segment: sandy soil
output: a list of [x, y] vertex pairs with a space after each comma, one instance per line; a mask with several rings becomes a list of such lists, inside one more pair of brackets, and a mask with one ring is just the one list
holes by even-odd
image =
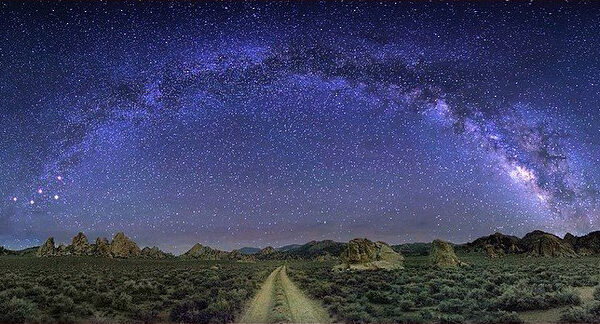
[[318, 302], [310, 299], [291, 281], [287, 275], [285, 266], [281, 266], [272, 272], [240, 318], [238, 322], [243, 323], [279, 323], [283, 322], [302, 323], [329, 323], [332, 321], [327, 312]]

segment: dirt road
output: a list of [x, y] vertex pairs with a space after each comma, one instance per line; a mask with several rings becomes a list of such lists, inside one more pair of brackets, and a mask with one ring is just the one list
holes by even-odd
[[243, 323], [279, 323], [283, 322], [304, 323], [330, 323], [331, 319], [318, 301], [311, 300], [301, 291], [294, 284], [287, 275], [285, 266], [281, 266], [276, 269], [270, 274], [257, 294], [240, 318], [238, 322]]

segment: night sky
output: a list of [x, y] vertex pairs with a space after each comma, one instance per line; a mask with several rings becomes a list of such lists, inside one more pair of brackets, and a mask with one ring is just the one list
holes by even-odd
[[306, 242], [315, 239], [347, 240], [363, 236], [392, 243], [444, 239], [460, 243], [497, 231], [518, 236], [535, 229], [582, 234], [600, 228], [600, 3], [531, 2], [407, 3], [305, 3], [69, 2], [58, 3], [2, 2], [0, 10], [0, 245], [15, 249], [39, 244], [49, 235], [64, 243], [81, 230], [91, 239], [123, 231], [142, 245], [155, 245], [177, 254], [197, 242], [224, 249]]

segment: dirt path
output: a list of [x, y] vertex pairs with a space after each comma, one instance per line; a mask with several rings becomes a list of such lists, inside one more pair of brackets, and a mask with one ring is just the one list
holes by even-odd
[[330, 323], [331, 319], [328, 315], [326, 310], [316, 301], [310, 299], [291, 281], [287, 275], [285, 266], [281, 266], [273, 271], [269, 276], [245, 312], [239, 319], [239, 323], [280, 323], [284, 322], [303, 323]]
[[243, 323], [265, 323], [269, 322], [269, 314], [274, 302], [273, 296], [275, 291], [275, 287], [274, 282], [282, 267], [278, 267], [269, 275], [245, 312], [243, 313], [238, 322]]
[[291, 318], [291, 322], [300, 323], [330, 323], [331, 319], [325, 309], [320, 304], [320, 303], [309, 298], [301, 291], [294, 284], [288, 277], [286, 271], [285, 265], [280, 272], [280, 281], [286, 296], [289, 307]]

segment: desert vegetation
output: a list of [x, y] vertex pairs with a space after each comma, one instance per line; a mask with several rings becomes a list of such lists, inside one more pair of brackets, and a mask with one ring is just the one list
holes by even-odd
[[[262, 318], [267, 322], [287, 321], [299, 317], [294, 315], [300, 302], [290, 302], [290, 296], [308, 296], [303, 302], [323, 311], [323, 318], [346, 323], [391, 322], [475, 322], [479, 323], [535, 321], [600, 322], [600, 260], [599, 256], [559, 257], [536, 257], [518, 254], [495, 258], [483, 253], [451, 253], [451, 247], [446, 245], [443, 255], [450, 254], [459, 261], [450, 264], [437, 262], [436, 252], [429, 256], [413, 255], [402, 258], [401, 266], [387, 267], [340, 267], [340, 259], [316, 258], [312, 260], [255, 260], [251, 262], [172, 257], [163, 259], [130, 258], [124, 259], [87, 256], [29, 257], [10, 255], [0, 257], [0, 322], [121, 322], [225, 323], [243, 320], [251, 302], [260, 299], [259, 289], [268, 292]], [[341, 259], [352, 257], [366, 258], [367, 262], [388, 260], [390, 252], [382, 245], [368, 244], [343, 255]]]
[[178, 260], [122, 260], [85, 257], [36, 258], [2, 257], [0, 264], [0, 322], [109, 322], [156, 322], [221, 323], [232, 322], [271, 271], [276, 268], [276, 264], [267, 262], [255, 263], [226, 262], [222, 261], [218, 263], [209, 261], [198, 262]]
[[[432, 267], [425, 257], [406, 258], [403, 270], [331, 271], [332, 263], [298, 262], [290, 264], [288, 273], [294, 282], [315, 298], [321, 300], [332, 316], [338, 320], [349, 323], [382, 322], [521, 322], [520, 312], [564, 308], [560, 320], [582, 322], [600, 322], [600, 302], [593, 301], [584, 304], [576, 288], [598, 286], [600, 265], [597, 257], [572, 259], [564, 258], [539, 258], [507, 257], [501, 261], [478, 256], [463, 256], [468, 266], [449, 268]], [[600, 292], [594, 294], [594, 298], [600, 299]]]

